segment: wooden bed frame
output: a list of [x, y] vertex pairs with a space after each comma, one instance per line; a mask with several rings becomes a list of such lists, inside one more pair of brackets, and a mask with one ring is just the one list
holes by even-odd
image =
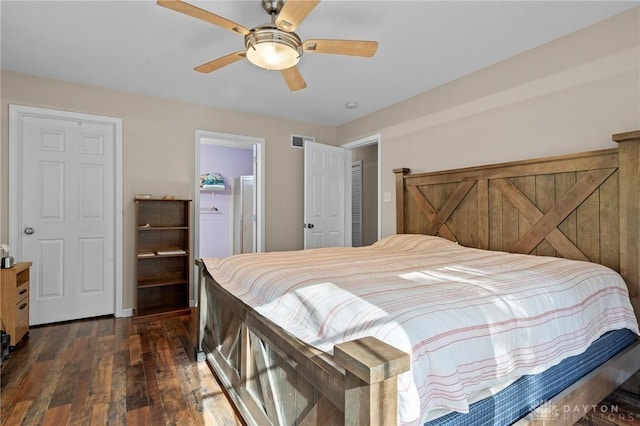
[[[640, 310], [640, 131], [613, 135], [619, 148], [572, 155], [431, 173], [411, 175], [409, 169], [396, 169], [397, 232], [438, 235], [471, 247], [593, 261], [619, 271], [627, 283], [637, 316]], [[301, 342], [235, 298], [213, 280], [199, 259], [200, 281], [199, 301], [200, 311], [199, 349], [225, 388], [231, 401], [247, 424], [345, 425], [397, 425], [397, 375], [409, 369], [409, 355], [373, 338], [365, 338], [336, 345], [332, 356]], [[635, 344], [583, 378], [548, 402], [556, 407], [571, 407], [571, 414], [552, 421], [553, 425], [571, 424], [640, 369], [640, 343]], [[517, 424], [543, 424], [548, 416], [535, 411]]]

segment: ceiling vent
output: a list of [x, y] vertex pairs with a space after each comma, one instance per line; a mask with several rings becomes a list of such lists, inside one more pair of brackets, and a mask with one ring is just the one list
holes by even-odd
[[311, 142], [315, 142], [315, 138], [310, 136], [292, 135], [291, 136], [291, 146], [294, 147], [299, 148], [303, 148], [304, 146], [304, 142], [307, 141]]

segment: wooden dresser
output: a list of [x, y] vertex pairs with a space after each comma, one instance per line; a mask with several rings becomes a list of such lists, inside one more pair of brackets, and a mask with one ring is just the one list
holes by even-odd
[[0, 316], [6, 332], [11, 336], [10, 347], [13, 347], [29, 333], [29, 272], [32, 262], [20, 262], [10, 268], [1, 270], [0, 303]]

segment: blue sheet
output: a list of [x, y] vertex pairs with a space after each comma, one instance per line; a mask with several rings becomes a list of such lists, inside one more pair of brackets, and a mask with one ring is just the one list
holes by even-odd
[[[490, 397], [486, 398], [471, 405], [469, 413], [465, 414], [454, 412], [425, 423], [426, 426], [465, 426], [510, 425], [523, 417], [597, 367], [613, 357], [637, 340], [637, 336], [627, 329], [612, 331], [602, 336], [597, 340], [582, 354], [567, 358], [557, 365], [550, 368], [541, 374], [524, 376], [505, 389]], [[550, 407], [550, 411], [557, 410], [556, 415], [566, 415], [565, 407]]]

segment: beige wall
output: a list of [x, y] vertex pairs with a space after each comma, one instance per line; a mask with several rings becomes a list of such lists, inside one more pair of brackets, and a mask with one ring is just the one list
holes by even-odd
[[[610, 134], [640, 129], [640, 8], [636, 8], [603, 22], [531, 50], [338, 128], [338, 141], [344, 143], [378, 133], [382, 134], [382, 192], [395, 193], [393, 168], [408, 167], [417, 172], [421, 172], [614, 147]], [[382, 236], [395, 233], [395, 203], [382, 203]]]
[[76, 84], [38, 78], [3, 70], [1, 74], [2, 115], [1, 176], [1, 236], [4, 243], [8, 237], [8, 103], [118, 117], [123, 119], [124, 290], [123, 308], [132, 308], [134, 303], [134, 207], [133, 198], [136, 193], [169, 194], [193, 199], [195, 168], [195, 130], [199, 129], [265, 138], [266, 249], [270, 251], [303, 248], [303, 150], [290, 147], [290, 134], [301, 134], [315, 136], [318, 142], [332, 144], [336, 142], [335, 128], [219, 109]]

